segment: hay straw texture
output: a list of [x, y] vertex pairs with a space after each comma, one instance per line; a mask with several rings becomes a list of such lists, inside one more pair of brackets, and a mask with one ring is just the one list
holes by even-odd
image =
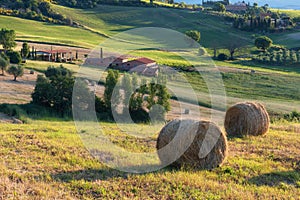
[[227, 113], [226, 113], [224, 125], [226, 131], [229, 136], [239, 136], [252, 135], [254, 136], [263, 135], [267, 133], [269, 129], [270, 120], [267, 112], [263, 105], [259, 103], [255, 103], [248, 102], [244, 103], [239, 103], [235, 105], [228, 109]]
[[163, 164], [171, 164], [174, 166], [179, 167], [186, 166], [198, 169], [211, 169], [220, 166], [224, 161], [227, 155], [228, 148], [226, 135], [213, 123], [205, 121], [183, 120], [173, 120], [164, 127], [161, 131], [157, 140], [157, 144], [158, 154], [160, 159]]

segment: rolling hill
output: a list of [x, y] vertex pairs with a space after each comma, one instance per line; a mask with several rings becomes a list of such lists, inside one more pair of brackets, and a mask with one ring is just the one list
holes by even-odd
[[[127, 30], [144, 27], [156, 27], [172, 29], [183, 33], [188, 30], [197, 30], [201, 32], [201, 39], [200, 44], [205, 47], [211, 47], [217, 43], [220, 47], [231, 41], [237, 40], [245, 42], [245, 44], [253, 44], [252, 33], [241, 31], [233, 28], [221, 18], [204, 13], [183, 10], [163, 8], [130, 7], [118, 6], [100, 5], [92, 9], [74, 9], [52, 4], [52, 9], [57, 12], [61, 13], [75, 22], [80, 25], [72, 27], [45, 23], [22, 19], [14, 17], [0, 16], [0, 27], [14, 29], [16, 30], [19, 40], [57, 43], [92, 48], [99, 44], [104, 39]], [[289, 33], [277, 34], [271, 37], [279, 44], [294, 47], [299, 44], [296, 38], [288, 37]], [[297, 16], [298, 12], [294, 11], [290, 12], [293, 16]], [[290, 40], [282, 39], [286, 37]]]
[[16, 17], [0, 16], [0, 28], [14, 29], [16, 32], [18, 40], [27, 41], [42, 42], [40, 43], [47, 42], [68, 45], [79, 46], [83, 47], [92, 48], [104, 39], [104, 38], [94, 33], [81, 29], [67, 26], [51, 24], [42, 22], [37, 22], [37, 21], [18, 18]]
[[156, 27], [173, 29], [184, 33], [185, 31], [193, 29], [201, 32], [201, 44], [205, 47], [211, 46], [212, 42], [218, 42], [220, 45], [232, 39], [236, 39], [249, 41], [250, 34], [232, 28], [224, 23], [226, 22], [217, 17], [202, 13], [190, 11], [164, 8], [154, 8], [132, 7], [114, 6], [100, 5], [96, 8], [92, 9], [80, 9], [66, 8], [62, 6], [53, 5], [53, 9], [58, 12], [63, 13], [68, 17], [77, 22], [91, 29], [103, 34], [110, 36], [133, 28], [148, 27]]
[[96, 45], [103, 39], [107, 37], [133, 28], [146, 27], [158, 27], [167, 28], [183, 32], [192, 29], [201, 31], [202, 35], [201, 44], [204, 46], [209, 46], [213, 40], [220, 43], [224, 42], [224, 37], [231, 39], [236, 38], [248, 40], [249, 34], [233, 29], [227, 25], [217, 17], [211, 16], [201, 13], [182, 10], [162, 8], [154, 8], [132, 7], [116, 6], [100, 5], [96, 8], [92, 9], [79, 9], [69, 8], [57, 5], [52, 5], [53, 10], [63, 14], [81, 25], [80, 27], [71, 27], [38, 22], [31, 20], [22, 19], [14, 17], [0, 16], [0, 27], [6, 28], [15, 29], [19, 39], [33, 41], [53, 42], [72, 45], [76, 45], [84, 47], [91, 47]]

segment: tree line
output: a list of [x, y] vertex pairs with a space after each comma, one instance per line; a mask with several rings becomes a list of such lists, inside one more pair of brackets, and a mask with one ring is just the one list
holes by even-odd
[[[128, 110], [133, 121], [138, 122], [163, 121], [165, 120], [165, 115], [170, 109], [170, 104], [169, 102], [170, 96], [166, 87], [166, 77], [160, 76], [150, 81], [143, 79], [139, 80], [136, 74], [131, 75], [125, 73], [122, 78], [119, 72], [115, 70], [109, 70], [104, 85], [105, 88], [103, 97], [96, 96], [88, 87], [87, 83], [83, 80], [77, 78], [76, 89], [80, 91], [79, 95], [75, 94], [76, 98], [80, 99], [82, 112], [94, 109], [100, 119], [113, 120], [113, 113], [118, 113], [117, 109], [119, 105], [123, 105], [123, 111], [117, 115], [122, 118], [122, 113], [125, 113], [126, 109]], [[37, 79], [36, 86], [32, 95], [32, 103], [41, 106], [51, 109], [62, 116], [70, 115], [72, 112], [72, 101], [73, 89], [75, 82], [75, 78], [72, 72], [61, 65], [61, 66], [57, 68], [49, 66], [45, 73], [45, 76], [39, 75]], [[113, 94], [114, 90], [118, 91], [114, 97]], [[154, 113], [153, 117], [150, 115]]]
[[[2, 76], [4, 76], [4, 74], [5, 70], [8, 74], [10, 74], [14, 76], [14, 81], [16, 81], [18, 77], [23, 75], [24, 74], [24, 70], [22, 66], [20, 65], [15, 66], [15, 65], [10, 66], [9, 67], [10, 63], [15, 64], [20, 64], [22, 60], [20, 52], [16, 52], [11, 49], [16, 46], [16, 44], [15, 39], [16, 35], [14, 30], [3, 29], [3, 27], [0, 31], [0, 46], [1, 44], [5, 52], [1, 52], [0, 57], [0, 67], [2, 72]], [[27, 52], [24, 48], [27, 44], [26, 42], [25, 46], [23, 45], [23, 54], [28, 53], [29, 48]]]
[[61, 14], [56, 12], [51, 9], [51, 5], [49, 1], [41, 0], [0, 0], [0, 4], [5, 7], [4, 8], [0, 8], [0, 14], [4, 15], [13, 16], [40, 21], [54, 23], [71, 25], [72, 20], [66, 17]]
[[300, 63], [300, 51], [289, 50], [284, 48], [282, 49], [277, 50], [274, 48], [273, 50], [265, 52], [261, 52], [261, 53], [253, 57], [253, 60], [260, 63], [266, 64], [283, 65], [287, 66], [292, 65], [299, 65]]

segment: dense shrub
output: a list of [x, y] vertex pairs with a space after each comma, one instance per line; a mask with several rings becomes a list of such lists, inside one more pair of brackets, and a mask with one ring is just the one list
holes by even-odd
[[284, 115], [284, 119], [288, 120], [289, 121], [298, 121], [299, 123], [300, 119], [300, 112], [294, 111], [288, 114], [286, 114]]
[[9, 51], [7, 54], [8, 58], [9, 56], [10, 62], [10, 63], [15, 64], [20, 64], [22, 62], [22, 58], [19, 52], [13, 51]]
[[97, 113], [105, 113], [107, 112], [107, 108], [105, 104], [104, 100], [96, 96], [95, 99], [95, 109]]
[[52, 108], [63, 116], [72, 114], [71, 113], [72, 99], [72, 95], [74, 83], [74, 78], [72, 77], [60, 76], [53, 76], [50, 80], [40, 75], [39, 74], [37, 81], [35, 89], [32, 95], [32, 101], [34, 104]]
[[222, 53], [218, 55], [217, 59], [221, 61], [228, 60], [229, 58], [226, 54]]
[[24, 112], [16, 105], [4, 104], [0, 104], [0, 111], [3, 113], [7, 114], [7, 115], [15, 117], [20, 118], [23, 113], [24, 115]]
[[263, 36], [259, 36], [261, 37], [257, 37], [255, 40], [255, 46], [259, 49], [265, 50], [264, 51], [272, 46], [273, 42], [269, 37]]
[[60, 66], [60, 67], [49, 66], [45, 72], [45, 76], [48, 78], [61, 76], [70, 77], [72, 76], [72, 72], [66, 68], [61, 65]]
[[138, 109], [130, 110], [130, 115], [132, 119], [135, 123], [149, 123], [150, 121], [149, 113], [143, 109], [141, 108]]
[[45, 73], [46, 77], [39, 75], [37, 81], [35, 89], [32, 95], [32, 102], [37, 105], [40, 105], [46, 107], [52, 108], [63, 116], [70, 115], [71, 111], [72, 99], [72, 93], [75, 80], [70, 70], [67, 69], [62, 66], [56, 68], [49, 66]]
[[0, 107], [0, 112], [4, 113], [12, 117], [18, 118], [19, 119], [26, 123], [30, 122], [30, 119], [37, 119], [53, 117], [55, 118], [60, 117], [57, 113], [52, 111], [52, 110], [45, 107], [29, 103], [30, 104], [15, 105], [17, 104], [1, 104]]

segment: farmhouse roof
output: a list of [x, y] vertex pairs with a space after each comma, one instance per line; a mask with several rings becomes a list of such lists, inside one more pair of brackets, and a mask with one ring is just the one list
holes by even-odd
[[229, 11], [243, 11], [247, 10], [247, 5], [226, 5], [226, 10]]
[[140, 58], [133, 60], [139, 62], [143, 64], [148, 64], [157, 63], [153, 60], [148, 58], [142, 57], [144, 58]]
[[64, 53], [70, 53], [73, 51], [69, 50], [65, 50], [60, 49], [56, 50], [51, 50], [53, 51], [49, 50], [38, 50], [37, 52], [49, 54]]

